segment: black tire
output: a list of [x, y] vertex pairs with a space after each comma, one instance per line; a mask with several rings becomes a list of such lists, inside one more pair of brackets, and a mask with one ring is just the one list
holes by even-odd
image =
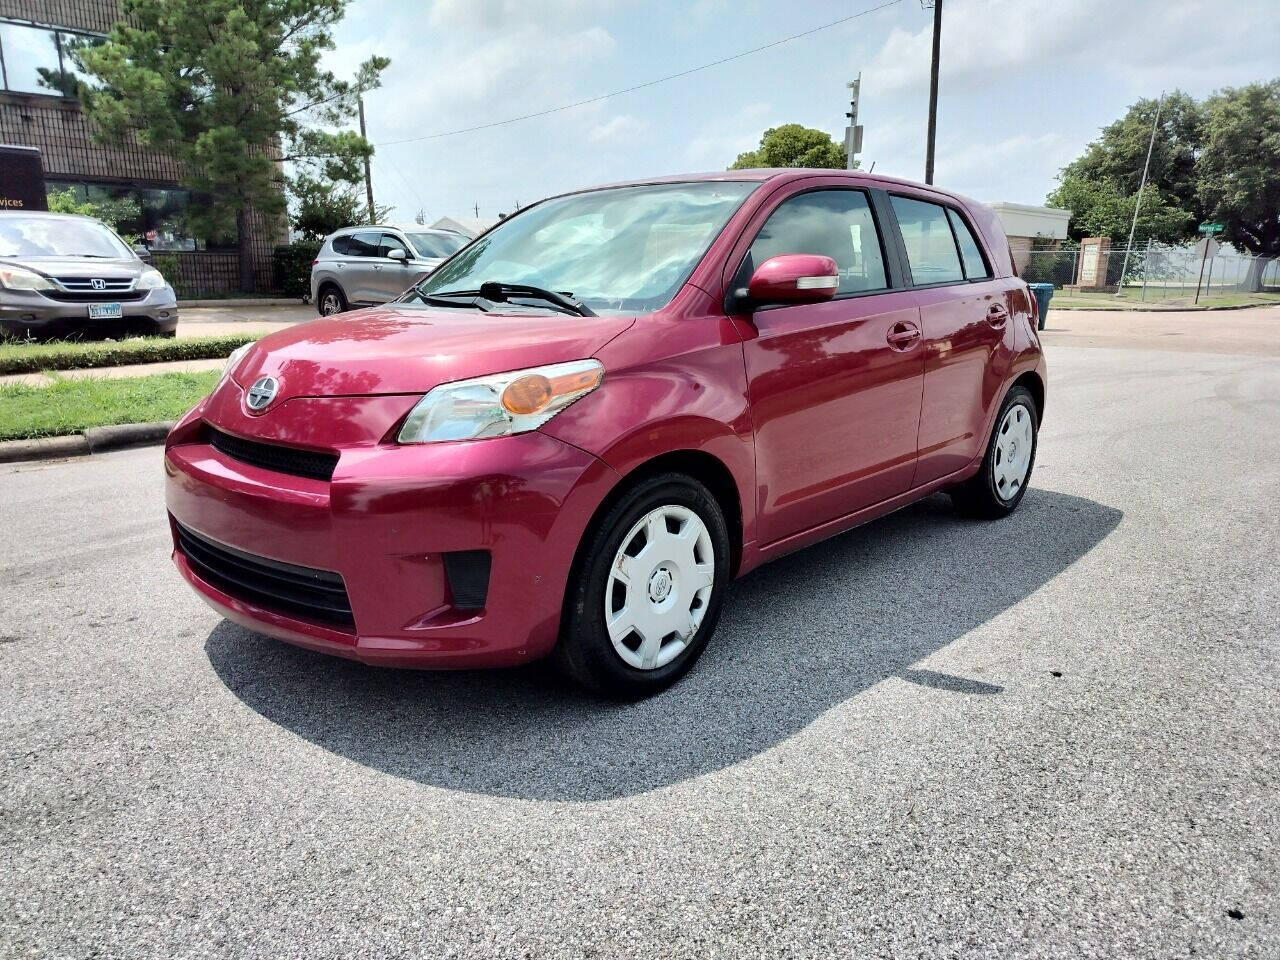
[[[1016, 508], [1025, 494], [1033, 472], [1038, 445], [1038, 412], [1034, 398], [1026, 388], [1016, 385], [1007, 394], [996, 417], [981, 468], [975, 476], [949, 491], [955, 508], [963, 515], [986, 519], [994, 519], [1006, 516]], [[997, 459], [1002, 455], [1000, 440], [1001, 430], [1011, 409], [1019, 405], [1025, 408], [1025, 416], [1029, 418], [1031, 430], [1031, 452], [1025, 478], [1011, 495], [1002, 494], [996, 478]]]
[[[316, 303], [318, 313], [322, 316], [331, 316], [346, 312], [349, 308], [348, 302], [341, 288], [332, 283], [325, 283], [318, 291]], [[331, 309], [335, 304], [337, 309]]]
[[[567, 586], [561, 633], [554, 657], [563, 671], [585, 688], [617, 699], [638, 699], [658, 693], [682, 677], [696, 661], [716, 627], [729, 580], [731, 553], [728, 530], [720, 504], [702, 484], [684, 474], [666, 473], [639, 482], [618, 501], [584, 537], [583, 546]], [[715, 561], [712, 588], [704, 616], [692, 640], [669, 662], [654, 669], [640, 669], [625, 662], [613, 645], [605, 623], [605, 596], [612, 564], [631, 528], [654, 509], [669, 505], [683, 507], [696, 513], [709, 534]]]

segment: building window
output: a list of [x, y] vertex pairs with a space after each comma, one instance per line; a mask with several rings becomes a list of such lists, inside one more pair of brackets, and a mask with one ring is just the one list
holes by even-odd
[[2, 77], [3, 89], [10, 92], [72, 97], [78, 96], [82, 85], [97, 85], [97, 81], [85, 72], [80, 60], [80, 51], [105, 42], [102, 36], [0, 20], [0, 62], [3, 66]]
[[182, 189], [160, 189], [124, 184], [98, 184], [81, 181], [51, 180], [45, 182], [49, 194], [71, 190], [78, 201], [117, 202], [129, 212], [115, 223], [117, 231], [125, 236], [137, 238], [152, 251], [185, 251], [226, 248], [235, 244], [195, 235], [188, 225], [187, 214], [193, 207], [198, 209], [208, 201], [208, 196]]

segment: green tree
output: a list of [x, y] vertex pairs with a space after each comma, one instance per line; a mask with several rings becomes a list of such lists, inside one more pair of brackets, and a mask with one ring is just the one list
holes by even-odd
[[[1058, 188], [1046, 198], [1049, 205], [1072, 210], [1069, 235], [1073, 241], [1088, 236], [1107, 236], [1116, 245], [1127, 244], [1138, 194], [1126, 194], [1114, 180], [1106, 178], [1094, 180], [1079, 174], [1063, 175]], [[1156, 184], [1148, 183], [1142, 194], [1134, 242], [1150, 240], [1165, 243], [1175, 243], [1195, 232], [1197, 222], [1194, 215], [1168, 196]]]
[[[367, 204], [364, 192], [349, 184], [336, 184], [321, 180], [303, 173], [290, 179], [289, 187], [292, 226], [308, 241], [318, 241], [339, 229], [369, 223]], [[375, 222], [384, 222], [393, 208], [374, 203]]]
[[1263, 274], [1270, 261], [1280, 256], [1280, 79], [1221, 90], [1205, 101], [1204, 146], [1197, 165], [1199, 196], [1212, 220], [1224, 224], [1223, 239], [1256, 255], [1248, 277], [1250, 289], [1260, 289]]
[[729, 169], [771, 168], [795, 167], [845, 169], [847, 157], [843, 145], [835, 143], [829, 133], [792, 123], [768, 129], [764, 132], [758, 149], [740, 154]]
[[105, 44], [78, 52], [86, 70], [98, 78], [103, 88], [82, 90], [86, 108], [102, 140], [130, 135], [179, 159], [189, 185], [211, 195], [210, 206], [190, 212], [193, 226], [211, 234], [236, 235], [240, 245], [240, 282], [243, 289], [254, 290], [253, 264], [249, 251], [253, 211], [272, 218], [283, 213], [282, 162], [332, 181], [356, 182], [360, 175], [360, 162], [373, 151], [371, 145], [357, 134], [341, 129], [354, 116], [359, 92], [375, 88], [388, 59], [374, 56], [364, 63], [353, 80], [340, 80], [319, 65], [323, 52], [333, 48], [331, 30], [344, 14], [348, 0], [122, 0], [121, 19]]

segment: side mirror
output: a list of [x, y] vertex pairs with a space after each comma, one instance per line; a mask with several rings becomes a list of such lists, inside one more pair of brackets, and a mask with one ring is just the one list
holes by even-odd
[[392, 248], [387, 253], [387, 258], [403, 262], [407, 262], [409, 258], [407, 251], [403, 248]]
[[133, 251], [137, 257], [145, 261], [151, 259], [151, 251], [144, 245], [133, 245]]
[[747, 293], [752, 303], [809, 303], [831, 300], [838, 290], [840, 281], [837, 264], [831, 257], [811, 254], [788, 254], [773, 257], [767, 260], [756, 269], [749, 282]]

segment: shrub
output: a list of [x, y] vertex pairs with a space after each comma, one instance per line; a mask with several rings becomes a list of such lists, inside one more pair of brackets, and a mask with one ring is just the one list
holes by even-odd
[[276, 285], [285, 296], [295, 296], [305, 300], [310, 294], [311, 264], [319, 252], [320, 244], [312, 241], [301, 241], [276, 247], [273, 256]]
[[225, 358], [235, 349], [260, 337], [261, 332], [247, 332], [243, 334], [198, 338], [136, 338], [119, 341], [32, 343], [17, 341], [0, 343], [0, 374], [31, 373], [48, 370], [82, 369], [140, 363]]

